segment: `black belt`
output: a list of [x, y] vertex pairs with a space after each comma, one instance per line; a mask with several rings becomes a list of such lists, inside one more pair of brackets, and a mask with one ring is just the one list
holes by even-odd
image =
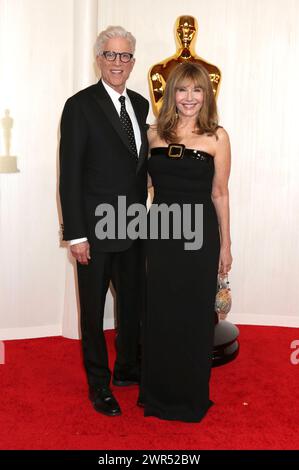
[[151, 155], [159, 155], [163, 154], [172, 159], [181, 159], [187, 157], [202, 161], [207, 160], [208, 157], [213, 158], [211, 154], [201, 150], [191, 149], [186, 148], [184, 144], [171, 144], [167, 147], [155, 147], [151, 149]]

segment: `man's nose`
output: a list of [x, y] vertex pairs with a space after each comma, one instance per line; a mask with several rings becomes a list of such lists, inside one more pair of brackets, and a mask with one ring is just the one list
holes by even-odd
[[115, 61], [116, 65], [120, 65], [121, 64], [120, 55], [118, 54], [117, 53]]

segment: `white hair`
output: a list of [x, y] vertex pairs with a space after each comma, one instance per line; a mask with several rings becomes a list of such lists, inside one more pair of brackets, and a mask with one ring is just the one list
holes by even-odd
[[126, 31], [123, 27], [119, 26], [109, 26], [106, 30], [102, 31], [98, 36], [94, 47], [95, 56], [97, 57], [103, 50], [104, 44], [110, 39], [115, 38], [119, 38], [119, 37], [127, 39], [130, 43], [132, 48], [132, 52], [134, 55], [135, 49], [136, 40], [135, 38], [130, 32]]

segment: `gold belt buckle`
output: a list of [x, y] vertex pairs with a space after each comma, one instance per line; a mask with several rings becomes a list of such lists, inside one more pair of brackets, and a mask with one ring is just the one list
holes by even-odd
[[185, 145], [181, 144], [170, 144], [168, 147], [168, 157], [178, 159], [178, 158], [182, 158], [185, 148]]

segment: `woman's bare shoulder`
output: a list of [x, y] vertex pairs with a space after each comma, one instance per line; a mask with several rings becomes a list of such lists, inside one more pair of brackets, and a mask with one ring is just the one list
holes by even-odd
[[156, 124], [150, 124], [148, 127], [147, 134], [148, 132], [148, 136], [156, 136], [157, 134], [157, 128]]
[[224, 141], [229, 141], [229, 135], [227, 131], [222, 127], [220, 125], [216, 131], [216, 135], [219, 140], [223, 142]]
[[154, 141], [158, 139], [158, 137], [157, 126], [154, 124], [150, 124], [152, 125], [149, 125], [147, 132], [148, 139], [150, 146]]
[[222, 127], [219, 127], [216, 132], [216, 135], [217, 139], [215, 143], [215, 153], [216, 161], [223, 162], [224, 160], [228, 162], [230, 160], [231, 152], [229, 135], [227, 131]]

